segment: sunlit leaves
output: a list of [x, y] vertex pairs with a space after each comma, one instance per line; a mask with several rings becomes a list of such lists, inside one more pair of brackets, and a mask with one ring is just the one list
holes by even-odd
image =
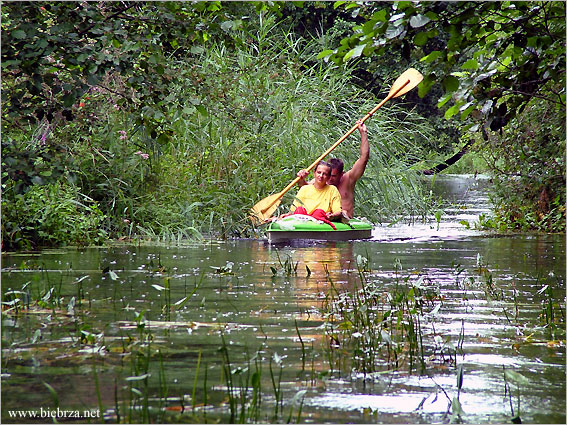
[[344, 56], [344, 60], [347, 61], [352, 58], [356, 58], [360, 56], [366, 46], [364, 45], [358, 45], [358, 46], [351, 50]]
[[[372, 25], [362, 25], [366, 36], [372, 36], [375, 44], [385, 51], [398, 49], [402, 42], [405, 48], [409, 38], [413, 43], [411, 55], [426, 65], [429, 72], [440, 77], [436, 82], [447, 92], [456, 91], [454, 82], [448, 84], [443, 75], [453, 75], [456, 70], [469, 71], [459, 77], [459, 95], [453, 98], [462, 106], [467, 105], [462, 111], [461, 118], [469, 116], [476, 107], [482, 107], [483, 103], [469, 103], [472, 97], [483, 101], [496, 90], [501, 90], [502, 101], [510, 105], [506, 118], [493, 121], [505, 126], [514, 116], [516, 111], [531, 100], [532, 96], [539, 92], [544, 96], [554, 98], [559, 105], [565, 94], [554, 95], [551, 82], [561, 87], [565, 85], [565, 30], [564, 11], [552, 2], [485, 2], [481, 3], [453, 2], [440, 7], [438, 2], [396, 2], [389, 7], [382, 4], [375, 6], [380, 11], [373, 13], [370, 6], [367, 23], [372, 21]], [[447, 107], [452, 100], [448, 97], [443, 97], [443, 101], [438, 102], [439, 107]], [[430, 90], [426, 82], [420, 89], [420, 96], [426, 95]], [[377, 32], [376, 25], [380, 21], [386, 23], [385, 31]], [[350, 39], [349, 51], [355, 51], [357, 39]], [[344, 57], [346, 52], [338, 50], [333, 53], [334, 58]], [[457, 108], [447, 111], [446, 116], [455, 116]], [[361, 54], [372, 54], [372, 50], [364, 49]], [[337, 2], [336, 7], [345, 4]]]
[[444, 96], [439, 99], [437, 106], [440, 108], [444, 106], [451, 98], [452, 97], [452, 93], [446, 93]]
[[467, 70], [477, 70], [479, 67], [478, 61], [474, 59], [468, 59], [461, 67], [462, 69]]
[[337, 52], [333, 50], [324, 50], [318, 54], [317, 59], [322, 59], [326, 62], [327, 62], [331, 55], [332, 55]]
[[434, 51], [427, 55], [425, 56], [420, 59], [421, 62], [429, 63], [433, 62], [443, 56], [443, 53], [440, 51]]
[[458, 104], [457, 104], [455, 105], [454, 105], [445, 111], [444, 116], [447, 119], [449, 119], [458, 113], [460, 108]]
[[415, 28], [419, 28], [427, 24], [431, 20], [428, 16], [419, 14], [411, 17], [409, 22], [411, 27]]

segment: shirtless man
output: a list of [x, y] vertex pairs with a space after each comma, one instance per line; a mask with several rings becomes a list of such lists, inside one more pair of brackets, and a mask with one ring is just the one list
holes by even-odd
[[[366, 126], [361, 120], [357, 121], [359, 131], [361, 135], [360, 156], [351, 169], [345, 173], [343, 169], [344, 165], [342, 160], [334, 158], [329, 161], [331, 168], [331, 175], [327, 183], [336, 186], [341, 196], [341, 206], [343, 211], [345, 211], [348, 218], [354, 218], [354, 191], [356, 183], [361, 177], [364, 172], [369, 159], [369, 145]], [[302, 170], [296, 175], [302, 179], [297, 183], [301, 186], [307, 184], [305, 178], [308, 174], [307, 170]], [[315, 180], [311, 180], [308, 184], [313, 184]]]

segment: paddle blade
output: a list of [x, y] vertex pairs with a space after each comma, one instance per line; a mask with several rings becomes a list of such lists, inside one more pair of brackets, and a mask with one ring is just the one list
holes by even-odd
[[250, 215], [250, 219], [256, 224], [260, 224], [270, 217], [274, 212], [281, 202], [281, 198], [280, 193], [276, 193], [265, 198], [260, 201], [251, 208]]
[[395, 98], [404, 94], [416, 87], [423, 79], [423, 76], [420, 72], [413, 68], [409, 68], [396, 79], [391, 88], [389, 93], [389, 97]]

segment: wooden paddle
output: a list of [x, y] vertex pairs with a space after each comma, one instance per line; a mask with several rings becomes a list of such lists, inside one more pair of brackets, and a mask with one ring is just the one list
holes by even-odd
[[[368, 113], [361, 121], [363, 123], [369, 118], [390, 99], [403, 95], [418, 85], [423, 79], [422, 74], [417, 70], [410, 68], [400, 75], [393, 84], [387, 97]], [[301, 178], [297, 177], [280, 192], [269, 196], [263, 199], [253, 206], [251, 210], [250, 217], [253, 222], [258, 224], [268, 219], [279, 205], [284, 194], [294, 186]], [[309, 172], [322, 160], [329, 154], [343, 141], [358, 128], [358, 124], [356, 124], [336, 142], [306, 169]]]

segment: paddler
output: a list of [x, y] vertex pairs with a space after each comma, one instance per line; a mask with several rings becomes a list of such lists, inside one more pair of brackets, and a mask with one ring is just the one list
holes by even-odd
[[290, 209], [290, 213], [282, 216], [284, 217], [293, 214], [306, 214], [327, 222], [340, 220], [346, 212], [341, 209], [341, 196], [337, 188], [333, 185], [327, 184], [331, 175], [331, 168], [330, 164], [324, 161], [320, 161], [315, 169], [313, 184], [305, 185], [301, 187], [296, 196], [296, 199]]
[[[362, 176], [364, 172], [369, 159], [369, 145], [366, 125], [359, 119], [357, 123], [361, 137], [360, 152], [360, 156], [353, 166], [348, 172], [344, 173], [344, 164], [342, 160], [334, 158], [329, 161], [331, 168], [331, 173], [327, 183], [336, 187], [340, 193], [341, 199], [341, 207], [345, 212], [348, 218], [354, 218], [354, 191], [356, 183]], [[300, 179], [298, 185], [303, 188], [308, 183], [304, 180], [309, 173], [305, 170], [300, 170], [297, 175]], [[314, 184], [316, 179], [312, 179], [308, 185]]]

